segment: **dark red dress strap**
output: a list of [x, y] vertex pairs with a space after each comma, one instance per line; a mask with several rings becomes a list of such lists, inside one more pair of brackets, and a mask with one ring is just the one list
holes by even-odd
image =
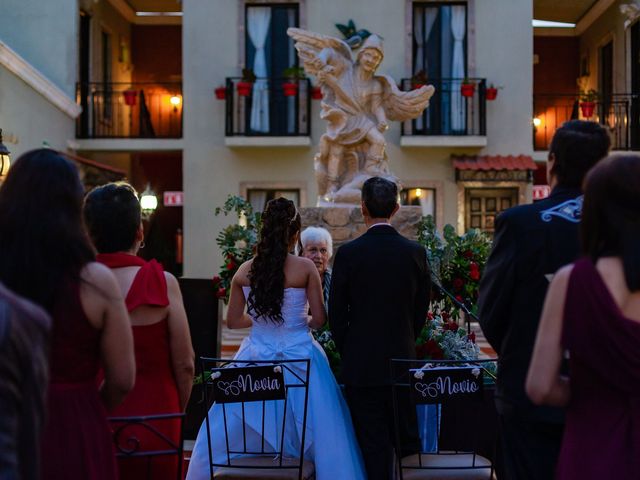
[[133, 281], [125, 300], [126, 305], [129, 312], [142, 305], [161, 306], [168, 306], [169, 302], [165, 275], [161, 264], [154, 260], [146, 261], [139, 257], [132, 255], [121, 253], [111, 253], [109, 254], [97, 254], [97, 260], [110, 268], [121, 268], [131, 266], [139, 266], [140, 268]]

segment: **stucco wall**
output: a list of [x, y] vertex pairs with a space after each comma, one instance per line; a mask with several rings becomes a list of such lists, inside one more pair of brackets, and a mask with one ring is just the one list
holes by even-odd
[[77, 0], [36, 1], [30, 0], [1, 0], [0, 5], [0, 38], [21, 56], [71, 97], [74, 97], [78, 57], [76, 48], [78, 32], [78, 9]]
[[14, 159], [25, 151], [43, 146], [44, 141], [53, 148], [66, 150], [67, 146], [66, 141], [74, 137], [75, 121], [56, 107], [11, 72], [0, 66], [0, 126], [3, 130], [5, 144], [11, 152]]
[[[306, 182], [307, 206], [314, 206], [317, 193], [313, 172], [312, 159], [324, 127], [319, 118], [319, 102], [312, 102], [312, 146], [303, 148], [227, 148], [224, 144], [225, 103], [214, 98], [213, 88], [224, 83], [225, 76], [239, 76], [240, 50], [238, 43], [240, 23], [238, 2], [208, 2], [185, 0], [183, 4], [184, 149], [185, 229], [185, 277], [209, 277], [216, 270], [219, 260], [215, 239], [217, 232], [232, 219], [214, 216], [213, 209], [223, 203], [228, 194], [239, 194], [241, 181]], [[474, 56], [475, 71], [469, 71], [471, 76], [487, 77], [490, 82], [504, 86], [496, 101], [487, 104], [488, 145], [485, 149], [443, 148], [400, 148], [400, 124], [393, 124], [387, 136], [391, 170], [402, 180], [425, 180], [441, 182], [444, 207], [444, 221], [455, 225], [457, 217], [457, 187], [450, 157], [451, 153], [484, 154], [528, 154], [532, 153], [531, 126], [533, 33], [531, 25], [532, 0], [472, 0], [474, 20], [468, 27], [475, 36]], [[406, 59], [407, 9], [412, 4], [403, 0], [371, 0], [364, 2], [353, 0], [324, 0], [303, 2], [301, 17], [306, 19], [308, 29], [326, 34], [339, 35], [333, 24], [353, 18], [359, 28], [366, 28], [383, 36], [385, 40], [385, 58], [380, 70], [398, 80], [409, 75]], [[496, 11], [504, 19], [509, 21], [496, 21]]]

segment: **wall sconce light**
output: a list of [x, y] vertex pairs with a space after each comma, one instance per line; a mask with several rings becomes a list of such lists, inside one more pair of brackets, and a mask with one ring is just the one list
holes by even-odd
[[9, 169], [11, 160], [10, 159], [10, 152], [7, 147], [3, 144], [2, 135], [2, 129], [0, 129], [0, 178], [4, 178], [7, 174]]
[[170, 97], [170, 102], [173, 106], [173, 111], [176, 112], [178, 111], [178, 107], [180, 106], [181, 102], [182, 101], [180, 96], [178, 95], [174, 95]]
[[150, 188], [148, 183], [146, 187], [142, 193], [140, 197], [140, 202], [142, 213], [145, 218], [149, 218], [155, 211], [158, 205], [158, 201], [156, 196]]
[[422, 189], [420, 188], [416, 188], [415, 191], [415, 195], [418, 199], [419, 198], [422, 196]]
[[535, 128], [537, 128], [541, 126], [542, 120], [538, 117], [534, 117], [532, 121], [533, 124]]

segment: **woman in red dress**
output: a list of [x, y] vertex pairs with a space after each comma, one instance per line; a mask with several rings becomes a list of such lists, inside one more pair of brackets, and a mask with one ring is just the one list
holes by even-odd
[[[114, 416], [141, 416], [184, 412], [191, 392], [194, 370], [194, 357], [187, 320], [178, 283], [173, 275], [163, 271], [162, 266], [154, 260], [147, 262], [136, 255], [143, 241], [140, 204], [134, 189], [126, 183], [111, 183], [94, 189], [86, 197], [84, 211], [85, 220], [98, 254], [97, 259], [111, 269], [115, 275], [127, 305], [134, 337], [137, 372], [135, 387], [122, 404], [113, 412]], [[147, 478], [176, 480], [178, 463], [176, 458], [157, 457], [152, 459], [121, 458], [119, 462], [121, 480]], [[126, 440], [133, 433], [140, 442], [139, 451], [169, 448], [167, 444], [154, 435], [140, 427], [129, 427], [121, 432]], [[176, 443], [181, 441], [180, 423], [176, 420], [153, 422], [154, 427]], [[150, 465], [150, 477], [146, 468]]]
[[[43, 307], [52, 316], [53, 324], [50, 346], [50, 376], [47, 418], [41, 442], [42, 450], [41, 478], [49, 480], [117, 480], [117, 471], [110, 429], [106, 417], [106, 412], [118, 405], [134, 384], [135, 372], [132, 335], [128, 326], [126, 309], [114, 275], [104, 266], [94, 261], [94, 253], [83, 229], [81, 216], [83, 189], [75, 166], [52, 149], [40, 149], [25, 153], [13, 164], [0, 192], [0, 280], [9, 288]], [[96, 378], [100, 364], [104, 370], [104, 380], [99, 388]], [[34, 456], [39, 453], [34, 445]]]

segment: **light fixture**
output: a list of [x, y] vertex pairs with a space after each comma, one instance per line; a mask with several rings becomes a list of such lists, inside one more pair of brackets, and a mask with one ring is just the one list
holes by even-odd
[[422, 196], [422, 192], [421, 188], [416, 188], [415, 191], [415, 195], [418, 199], [419, 198]]
[[170, 102], [173, 106], [174, 113], [175, 112], [177, 112], [178, 108], [182, 101], [180, 96], [178, 95], [174, 95], [170, 97]]
[[575, 28], [576, 24], [572, 23], [552, 21], [533, 19], [532, 22], [532, 26], [540, 28], [540, 27], [551, 28]]
[[0, 178], [4, 178], [7, 174], [10, 166], [10, 152], [7, 147], [3, 144], [2, 135], [2, 129], [0, 129]]
[[146, 187], [142, 193], [140, 197], [140, 203], [143, 215], [147, 218], [151, 216], [155, 211], [158, 205], [158, 201], [156, 196], [150, 188], [148, 183]]
[[534, 126], [534, 127], [538, 128], [541, 125], [542, 121], [539, 117], [534, 117], [532, 122]]

